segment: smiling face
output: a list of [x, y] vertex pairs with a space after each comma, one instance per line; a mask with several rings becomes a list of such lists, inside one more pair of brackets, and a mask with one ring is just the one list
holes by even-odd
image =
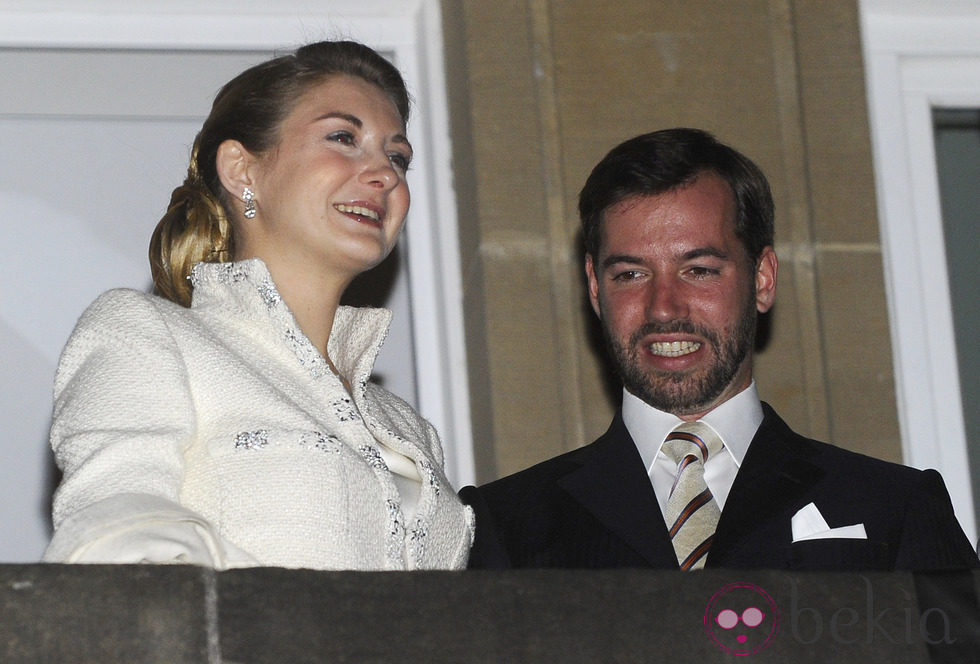
[[[412, 152], [403, 123], [393, 103], [379, 88], [359, 78], [337, 74], [307, 91], [282, 123], [278, 144], [266, 154], [248, 157], [246, 177], [257, 204], [256, 218], [241, 223], [236, 258], [262, 257], [278, 280], [283, 273], [309, 274], [309, 270], [322, 271], [345, 282], [381, 262], [393, 249], [409, 207], [410, 195], [405, 176]], [[230, 191], [233, 197], [240, 198], [242, 191]]]
[[689, 185], [657, 195], [633, 196], [611, 206], [602, 216], [598, 257], [586, 256], [586, 269], [592, 306], [599, 316], [610, 353], [626, 389], [649, 404], [687, 420], [696, 419], [750, 385], [757, 313], [770, 309], [775, 293], [776, 259], [771, 247], [764, 249], [757, 265], [753, 265], [735, 233], [735, 201], [727, 182], [712, 174], [702, 174]]

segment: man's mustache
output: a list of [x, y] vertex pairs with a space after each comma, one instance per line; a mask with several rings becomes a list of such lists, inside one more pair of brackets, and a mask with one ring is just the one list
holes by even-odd
[[684, 333], [700, 336], [706, 339], [713, 345], [717, 345], [718, 336], [711, 330], [701, 325], [697, 325], [685, 319], [662, 323], [653, 321], [645, 323], [631, 335], [630, 342], [632, 346], [638, 345], [644, 337], [655, 334], [660, 335]]

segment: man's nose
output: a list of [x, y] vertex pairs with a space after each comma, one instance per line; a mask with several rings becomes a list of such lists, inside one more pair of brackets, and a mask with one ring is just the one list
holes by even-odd
[[687, 305], [682, 290], [682, 285], [668, 277], [658, 277], [650, 281], [648, 297], [647, 308], [648, 318], [661, 322], [666, 322], [687, 318]]

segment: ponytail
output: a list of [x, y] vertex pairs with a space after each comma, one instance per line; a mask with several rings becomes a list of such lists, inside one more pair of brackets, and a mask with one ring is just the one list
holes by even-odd
[[186, 181], [173, 191], [168, 209], [155, 228], [150, 241], [149, 258], [155, 290], [160, 296], [186, 307], [190, 307], [192, 287], [189, 280], [191, 270], [197, 262], [227, 262], [232, 260], [234, 250], [231, 224], [223, 206], [210, 191], [199, 174], [197, 167], [198, 150], [195, 145]]

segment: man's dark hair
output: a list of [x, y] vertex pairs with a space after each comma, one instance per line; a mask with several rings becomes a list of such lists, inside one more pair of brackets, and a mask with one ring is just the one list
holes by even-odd
[[755, 163], [737, 151], [719, 142], [709, 133], [699, 129], [675, 128], [644, 134], [628, 140], [613, 148], [594, 168], [580, 193], [579, 209], [586, 252], [594, 257], [598, 257], [601, 218], [611, 206], [630, 197], [657, 195], [686, 186], [705, 173], [714, 173], [726, 181], [734, 194], [736, 205], [735, 233], [746, 249], [750, 259], [755, 263], [765, 247], [773, 245], [774, 227], [773, 201], [768, 181]]

